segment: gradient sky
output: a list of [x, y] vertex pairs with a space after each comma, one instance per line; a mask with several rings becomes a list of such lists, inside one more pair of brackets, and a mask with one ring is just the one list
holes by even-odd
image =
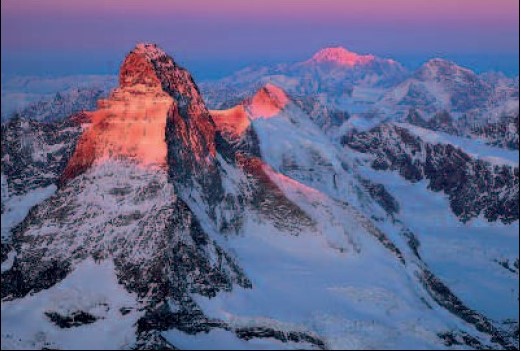
[[510, 75], [518, 74], [519, 30], [519, 0], [300, 0], [192, 0], [188, 1], [164, 0], [73, 0], [1, 0], [1, 42], [2, 74], [56, 75], [90, 73], [116, 73], [125, 54], [139, 41], [156, 42], [200, 79], [219, 77], [245, 65], [305, 60], [321, 47], [341, 45], [353, 51], [394, 58], [412, 68], [432, 57], [444, 57], [479, 71], [500, 70]]

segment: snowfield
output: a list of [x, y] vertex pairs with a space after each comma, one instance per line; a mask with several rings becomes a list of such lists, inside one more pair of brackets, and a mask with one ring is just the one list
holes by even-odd
[[498, 262], [507, 260], [512, 264], [519, 256], [519, 221], [507, 225], [478, 218], [473, 219], [464, 224], [449, 210], [449, 202], [445, 195], [427, 190], [427, 181], [421, 181], [413, 184], [403, 179], [395, 172], [380, 172], [367, 168], [363, 173], [373, 180], [382, 183], [400, 203], [401, 209], [398, 218], [406, 224], [418, 237], [420, 244], [419, 251], [420, 255], [443, 281], [470, 307], [483, 313], [498, 323], [508, 320], [518, 320], [519, 275], [501, 266]]
[[[1, 335], [1, 349], [39, 349], [46, 348], [96, 350], [129, 348], [135, 341], [134, 325], [142, 313], [137, 309], [136, 296], [128, 292], [119, 284], [114, 271], [114, 265], [109, 259], [99, 262], [89, 259], [79, 264], [73, 272], [64, 280], [49, 289], [28, 297], [20, 301], [2, 302], [1, 311], [2, 328]], [[85, 311], [97, 318], [95, 323], [84, 325], [80, 328], [61, 328], [50, 321], [45, 314], [53, 312], [66, 315], [76, 311]], [[127, 308], [131, 309], [123, 316], [121, 310]]]

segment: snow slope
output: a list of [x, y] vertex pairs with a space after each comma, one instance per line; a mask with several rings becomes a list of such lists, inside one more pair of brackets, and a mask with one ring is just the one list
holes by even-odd
[[[96, 350], [130, 348], [135, 342], [134, 324], [142, 313], [138, 308], [137, 296], [127, 291], [118, 282], [113, 263], [107, 260], [99, 262], [89, 259], [78, 265], [74, 271], [65, 279], [48, 289], [19, 301], [2, 302], [1, 311], [2, 328], [1, 335], [1, 349], [40, 349], [44, 348]], [[82, 327], [62, 328], [51, 322], [46, 313], [58, 313], [62, 315], [67, 315], [76, 311], [85, 311], [98, 319], [95, 323], [83, 325]], [[123, 309], [129, 309], [129, 312], [123, 315]]]
[[519, 307], [519, 275], [504, 268], [500, 263], [508, 260], [512, 269], [514, 261], [519, 260], [519, 220], [507, 225], [496, 222], [490, 222], [480, 217], [463, 224], [449, 209], [449, 201], [443, 194], [433, 192], [427, 189], [426, 180], [412, 184], [393, 172], [375, 171], [366, 167], [363, 174], [375, 181], [382, 183], [399, 202], [401, 209], [397, 217], [416, 234], [419, 241], [419, 254], [433, 270], [469, 307], [481, 312], [499, 324], [507, 319], [519, 322], [517, 311]]

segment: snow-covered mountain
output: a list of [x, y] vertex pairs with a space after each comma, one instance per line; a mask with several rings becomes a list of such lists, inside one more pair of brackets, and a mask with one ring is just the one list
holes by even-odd
[[394, 120], [411, 123], [419, 122], [418, 126], [485, 141], [493, 145], [514, 149], [519, 149], [519, 133], [516, 133], [515, 121], [519, 113], [519, 79], [492, 73], [478, 75], [470, 69], [459, 66], [453, 62], [439, 58], [431, 59], [415, 71], [409, 72], [395, 60], [379, 58], [373, 55], [360, 55], [340, 47], [321, 49], [308, 60], [292, 64], [282, 64], [271, 67], [249, 67], [218, 81], [204, 82], [201, 86], [205, 101], [213, 108], [231, 108], [269, 82], [282, 88], [296, 101], [327, 131], [338, 128], [351, 117], [353, 117], [342, 129], [367, 130], [385, 121]]
[[[380, 126], [374, 130], [345, 136], [340, 142], [348, 147], [342, 149], [323, 134], [310, 117], [279, 88], [269, 84], [241, 104], [226, 111], [211, 112], [217, 124], [235, 139], [251, 125], [255, 130], [260, 142], [260, 153], [274, 169], [333, 198], [351, 203], [384, 228], [387, 235], [396, 235], [394, 243], [405, 241], [418, 257], [426, 258], [437, 274], [442, 274], [454, 289], [465, 296], [475, 310], [493, 314], [498, 326], [516, 334], [516, 316], [511, 311], [517, 310], [517, 269], [519, 254], [517, 249], [519, 221], [519, 177], [518, 152], [491, 147], [482, 142], [401, 123]], [[502, 296], [504, 303], [499, 308], [489, 304], [486, 296]], [[497, 282], [497, 286], [487, 287], [481, 279], [484, 275]], [[470, 291], [481, 291], [484, 296], [477, 299], [468, 295]], [[460, 251], [472, 246], [472, 253], [461, 257]], [[439, 255], [450, 261], [453, 269], [447, 269]], [[420, 210], [410, 209], [410, 203], [418, 203]], [[447, 199], [439, 199], [437, 192], [446, 193]], [[475, 276], [476, 265], [482, 275]], [[440, 231], [448, 233], [442, 236], [437, 235]], [[261, 103], [262, 109], [254, 105]]]
[[229, 77], [213, 82], [203, 83], [201, 86], [205, 100], [212, 108], [224, 108], [232, 106], [240, 100], [251, 94], [266, 83], [272, 83], [282, 88], [293, 96], [316, 96], [326, 105], [342, 105], [342, 101], [351, 97], [355, 87], [387, 87], [399, 82], [406, 77], [407, 70], [396, 61], [389, 59], [384, 59], [371, 55], [361, 55], [340, 47], [324, 48], [314, 54], [310, 59], [292, 64], [281, 64], [271, 67], [249, 67], [239, 71]]
[[415, 71], [411, 77], [386, 92], [374, 108], [387, 117], [393, 116], [397, 119], [418, 125], [432, 130], [484, 140], [494, 145], [515, 149], [519, 149], [519, 134], [516, 135], [515, 120], [519, 114], [519, 86], [515, 79], [510, 79], [500, 75], [479, 75], [468, 69], [459, 66], [452, 62], [441, 59], [432, 59]]
[[[385, 124], [365, 132], [338, 128], [352, 117], [330, 103], [329, 88], [338, 99], [338, 84], [355, 84], [380, 89], [404, 72], [397, 63], [336, 48], [322, 51], [309, 60], [287, 68], [296, 85], [281, 84], [259, 72], [244, 72], [236, 89], [245, 89], [219, 105], [227, 108], [209, 110], [189, 72], [154, 44], [138, 44], [126, 57], [120, 69], [119, 86], [97, 104], [97, 109], [76, 114], [59, 122], [38, 122], [19, 117], [2, 125], [2, 348], [247, 348], [334, 349], [345, 348], [518, 348], [518, 317], [519, 213], [511, 206], [519, 197], [518, 153], [404, 123]], [[407, 191], [423, 201], [432, 216], [418, 220]], [[307, 78], [312, 88], [296, 88]], [[396, 73], [375, 74], [380, 69]]]
[[493, 93], [493, 88], [472, 71], [459, 66], [452, 62], [441, 59], [431, 59], [412, 74], [412, 76], [385, 94], [382, 103], [394, 106], [414, 107], [424, 113], [431, 113], [442, 110], [462, 112], [474, 108], [479, 108], [485, 106], [489, 97]]

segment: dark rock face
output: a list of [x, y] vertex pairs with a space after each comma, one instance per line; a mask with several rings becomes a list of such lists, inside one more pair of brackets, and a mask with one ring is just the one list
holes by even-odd
[[0, 262], [2, 263], [7, 260], [8, 256], [8, 253], [12, 250], [12, 246], [8, 243], [4, 242], [0, 242], [0, 250], [1, 248], [0, 255], [1, 259]]
[[465, 345], [472, 348], [472, 349], [481, 350], [491, 349], [491, 347], [484, 345], [478, 340], [467, 333], [460, 331], [452, 331], [448, 332], [440, 333], [438, 335], [443, 341], [445, 345], [449, 347], [452, 346], [456, 346]]
[[64, 328], [78, 327], [82, 325], [89, 324], [96, 322], [98, 318], [87, 312], [81, 311], [75, 311], [68, 315], [62, 315], [56, 312], [45, 312], [45, 314], [49, 319], [51, 321], [59, 327]]
[[[168, 151], [169, 174], [174, 183], [182, 189], [189, 189], [195, 185], [194, 182], [198, 183], [205, 194], [209, 202], [214, 205], [222, 200], [223, 196], [223, 191], [220, 176], [218, 172], [214, 139], [215, 135], [215, 131], [208, 114], [208, 123], [206, 126], [210, 128], [205, 132], [201, 132], [194, 128], [186, 112], [173, 107], [169, 112], [167, 121], [166, 136]], [[211, 134], [212, 144], [207, 144], [208, 140], [204, 136], [205, 133]], [[211, 150], [207, 147], [211, 145]]]
[[[196, 293], [204, 296], [213, 297], [220, 291], [231, 291], [233, 284], [237, 284], [245, 288], [250, 288], [251, 284], [234, 260], [212, 241], [202, 229], [188, 207], [179, 199], [174, 205], [171, 218], [164, 234], [163, 245], [170, 247], [159, 257], [145, 257], [143, 262], [137, 264], [128, 262], [125, 257], [127, 253], [123, 252], [115, 257], [116, 266], [120, 269], [119, 278], [129, 291], [137, 292], [139, 296], [150, 296], [150, 292], [158, 302], [168, 298], [173, 298], [183, 306], [190, 293]], [[216, 264], [212, 264], [206, 254], [211, 246], [218, 259]], [[188, 231], [190, 237], [183, 241], [179, 236], [180, 230], [184, 232]], [[143, 265], [147, 266], [147, 279], [143, 275]], [[164, 259], [173, 265], [164, 267]], [[154, 291], [150, 291], [150, 285], [155, 285]]]
[[418, 111], [414, 109], [410, 109], [404, 121], [413, 125], [432, 130], [444, 132], [453, 135], [463, 136], [469, 138], [485, 140], [489, 145], [513, 150], [519, 150], [519, 114], [506, 114], [501, 116], [496, 120], [485, 121], [481, 120], [476, 120], [472, 115], [464, 114], [459, 120], [454, 120], [449, 112], [445, 111], [436, 112], [429, 120], [424, 119]]
[[424, 141], [410, 132], [405, 128], [390, 124], [378, 126], [370, 131], [356, 134], [352, 134], [343, 138], [342, 143], [358, 151], [372, 154], [376, 157], [372, 163], [373, 168], [383, 170], [397, 170], [402, 177], [412, 182], [416, 182], [423, 179], [429, 180], [429, 189], [436, 191], [442, 191], [449, 196], [451, 210], [464, 222], [481, 214], [490, 221], [495, 221], [499, 220], [505, 223], [509, 223], [519, 219], [519, 168], [506, 165], [493, 165], [482, 160], [474, 159], [461, 150], [449, 144], [431, 144]]
[[1, 299], [12, 299], [24, 297], [31, 292], [35, 293], [51, 287], [66, 277], [70, 271], [70, 266], [68, 262], [51, 259], [45, 261], [41, 259], [38, 260], [38, 270], [34, 269], [33, 262], [25, 262], [15, 259], [12, 268], [6, 271], [1, 274]]
[[89, 121], [84, 113], [79, 113], [59, 122], [46, 123], [18, 117], [12, 119], [2, 125], [1, 143], [2, 173], [7, 177], [9, 193], [18, 195], [23, 194], [32, 189], [48, 186], [57, 182], [75, 148], [81, 133], [81, 124]]
[[507, 148], [513, 150], [519, 150], [520, 117], [519, 114], [502, 116], [499, 121], [494, 123], [490, 122], [483, 125], [472, 128], [471, 134], [486, 139], [490, 145]]
[[428, 124], [427, 122], [421, 115], [418, 111], [414, 109], [410, 109], [405, 119], [405, 122], [410, 123], [410, 124], [425, 128], [428, 128]]
[[335, 110], [321, 104], [317, 98], [313, 96], [300, 96], [298, 97], [293, 97], [292, 101], [311, 117], [314, 123], [324, 130], [327, 130], [341, 126], [343, 122], [347, 121], [350, 117], [349, 113], [345, 111]]
[[250, 125], [240, 137], [233, 134], [220, 132], [216, 139], [217, 144], [216, 146], [219, 153], [230, 163], [235, 164], [236, 162], [236, 155], [244, 155], [244, 156], [261, 158], [260, 146], [258, 137], [254, 129]]
[[[451, 292], [449, 288], [440, 281], [436, 276], [426, 269], [424, 269], [419, 278], [433, 299], [439, 304], [455, 315], [467, 322], [475, 326], [476, 329], [491, 336], [491, 342], [501, 345], [504, 349], [511, 350], [517, 349], [499, 330], [495, 328], [491, 322], [486, 317], [475, 311], [469, 308], [456, 296]], [[479, 346], [479, 341], [474, 338], [463, 338], [465, 344], [469, 344], [475, 347]], [[447, 342], [455, 341], [445, 334], [439, 336]]]
[[139, 333], [135, 345], [130, 349], [135, 350], [179, 350], [173, 344], [169, 342], [157, 331], [152, 331], [148, 332]]
[[427, 126], [430, 129], [443, 132], [454, 135], [460, 134], [456, 127], [454, 125], [454, 121], [448, 111], [442, 111], [437, 113], [428, 121]]
[[408, 114], [405, 120], [407, 123], [431, 130], [444, 132], [453, 135], [462, 135], [463, 133], [455, 126], [456, 124], [452, 118], [449, 112], [445, 111], [441, 111], [434, 114], [428, 121], [423, 118], [418, 111], [414, 109], [410, 109]]
[[250, 327], [246, 328], [236, 328], [235, 333], [240, 339], [249, 340], [255, 338], [272, 338], [283, 342], [308, 343], [314, 346], [318, 349], [323, 350], [327, 350], [326, 344], [321, 339], [317, 337], [304, 332], [286, 331], [282, 331], [269, 327]]
[[394, 198], [385, 188], [382, 184], [377, 184], [370, 181], [366, 179], [360, 179], [361, 184], [365, 187], [369, 194], [387, 213], [391, 215], [399, 213], [399, 203]]

